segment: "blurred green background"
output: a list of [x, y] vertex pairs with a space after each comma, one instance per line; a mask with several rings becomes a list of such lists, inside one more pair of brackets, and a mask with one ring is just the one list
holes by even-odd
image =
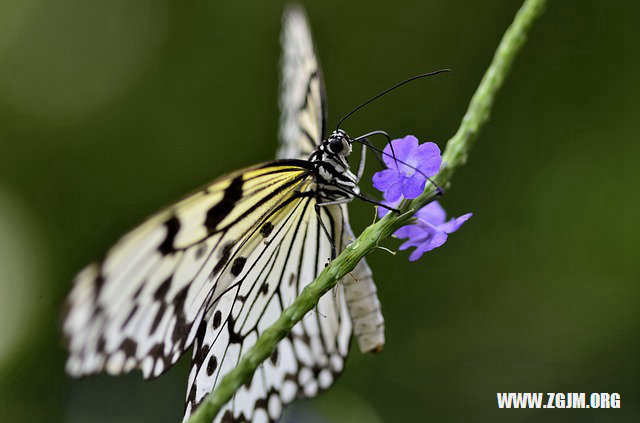
[[[545, 16], [537, 23], [465, 168], [459, 172], [442, 203], [452, 214], [474, 211], [474, 218], [442, 248], [411, 264], [404, 252], [395, 257], [380, 251], [370, 255], [387, 323], [387, 346], [380, 356], [361, 356], [354, 346], [342, 379], [318, 400], [298, 402], [289, 412], [288, 421], [336, 422], [415, 421], [640, 421], [640, 310], [639, 216], [640, 48], [640, 2], [552, 1]], [[284, 3], [147, 0], [80, 1], [3, 0], [0, 4], [0, 406], [3, 421], [131, 421], [178, 421], [182, 415], [188, 358], [155, 382], [142, 382], [138, 374], [120, 378], [100, 376], [74, 381], [64, 375], [59, 319], [61, 303], [75, 273], [106, 250], [123, 233], [151, 213], [194, 188], [226, 172], [274, 157], [278, 119], [277, 98], [280, 17]], [[350, 119], [344, 128], [353, 135], [380, 128], [398, 137], [409, 133], [443, 146], [456, 128], [500, 38], [520, 5], [518, 1], [328, 1], [306, 3], [325, 74], [332, 123], [361, 101], [405, 77], [446, 66], [455, 72], [416, 83], [382, 99]], [[496, 391], [547, 392], [621, 392], [621, 410], [497, 410]], [[354, 203], [351, 209], [357, 232], [370, 222], [373, 212], [368, 205]]]

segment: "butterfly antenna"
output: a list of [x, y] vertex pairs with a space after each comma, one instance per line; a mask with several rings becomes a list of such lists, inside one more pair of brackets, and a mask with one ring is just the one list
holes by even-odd
[[394, 85], [364, 102], [356, 107], [348, 113], [340, 120], [336, 126], [336, 131], [340, 130], [340, 125], [350, 116], [363, 107], [388, 93], [406, 84], [415, 80], [451, 71], [450, 69], [443, 69], [439, 70], [414, 76]]

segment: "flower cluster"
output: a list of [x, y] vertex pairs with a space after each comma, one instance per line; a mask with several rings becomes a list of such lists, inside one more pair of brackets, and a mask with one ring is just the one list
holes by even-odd
[[374, 174], [373, 179], [373, 184], [376, 189], [383, 192], [386, 200], [392, 202], [399, 200], [401, 196], [408, 199], [413, 199], [422, 194], [426, 183], [426, 178], [432, 177], [439, 171], [442, 161], [439, 148], [435, 143], [429, 142], [420, 145], [418, 139], [414, 136], [409, 135], [404, 138], [391, 141], [383, 150], [383, 161], [388, 168]]
[[[373, 175], [373, 186], [382, 192], [385, 199], [384, 204], [394, 207], [404, 198], [411, 199], [418, 197], [424, 190], [428, 178], [433, 177], [440, 169], [442, 160], [438, 146], [430, 142], [420, 144], [415, 136], [407, 136], [401, 139], [396, 139], [386, 146], [384, 150], [383, 160], [387, 168]], [[430, 251], [444, 244], [450, 234], [456, 231], [466, 221], [471, 217], [473, 213], [468, 213], [457, 218], [446, 220], [446, 212], [437, 201], [433, 201], [415, 213], [416, 223], [402, 227], [394, 233], [394, 237], [408, 239], [400, 247], [401, 251], [414, 246], [415, 250], [409, 256], [409, 261], [414, 261], [420, 258], [425, 252]], [[387, 209], [379, 208], [378, 212], [381, 217], [388, 213]]]

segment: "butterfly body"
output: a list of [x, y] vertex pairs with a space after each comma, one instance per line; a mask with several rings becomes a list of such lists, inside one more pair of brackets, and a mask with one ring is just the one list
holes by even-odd
[[309, 157], [309, 161], [313, 164], [317, 174], [317, 178], [324, 192], [333, 196], [335, 200], [342, 198], [349, 199], [353, 198], [353, 194], [359, 194], [359, 189], [357, 185], [359, 177], [352, 173], [349, 166], [348, 158], [352, 151], [352, 145], [346, 133], [340, 129], [331, 134], [329, 138], [321, 143], [313, 152]]

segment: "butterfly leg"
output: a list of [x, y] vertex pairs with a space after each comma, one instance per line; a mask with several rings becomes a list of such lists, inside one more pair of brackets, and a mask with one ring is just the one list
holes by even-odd
[[331, 257], [329, 258], [329, 262], [333, 260], [336, 256], [336, 250], [335, 243], [333, 239], [329, 233], [321, 217], [319, 205], [315, 205], [315, 211], [317, 215], [320, 224], [331, 245]]
[[[358, 181], [362, 178], [364, 172], [366, 159], [366, 149], [364, 143], [362, 146], [361, 156], [359, 164], [357, 173], [357, 177]], [[367, 141], [368, 142], [369, 141], [365, 139], [365, 141]]]
[[331, 256], [330, 260], [334, 260], [337, 255], [336, 252], [336, 248], [334, 240], [330, 234], [323, 221], [321, 215], [320, 211], [320, 207], [324, 207], [334, 205], [338, 205], [350, 202], [352, 200], [349, 198], [344, 198], [338, 200], [315, 204], [314, 208], [320, 224], [331, 245]]

